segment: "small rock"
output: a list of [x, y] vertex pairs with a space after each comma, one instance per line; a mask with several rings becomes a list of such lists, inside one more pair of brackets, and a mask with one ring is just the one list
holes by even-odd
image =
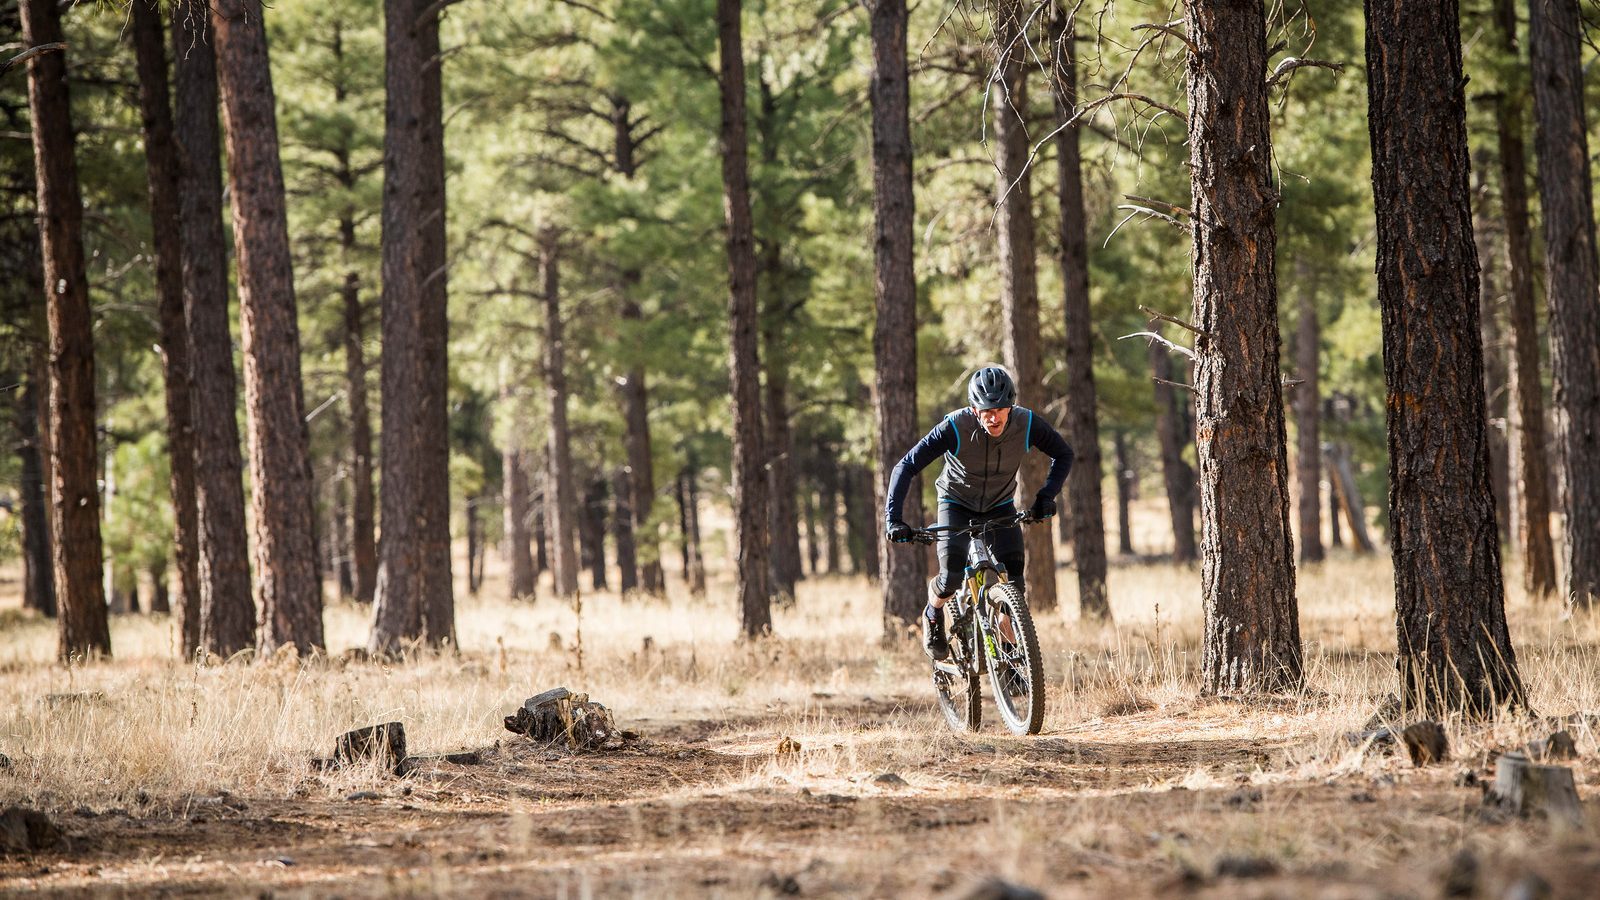
[[1470, 850], [1463, 848], [1451, 858], [1442, 875], [1441, 894], [1446, 897], [1468, 897], [1475, 896], [1478, 888], [1479, 870], [1479, 863]]
[[31, 853], [52, 848], [60, 843], [63, 835], [59, 827], [44, 813], [26, 807], [10, 806], [0, 812], [0, 854]]
[[1507, 890], [1504, 896], [1504, 900], [1548, 900], [1553, 894], [1550, 884], [1536, 873], [1528, 873], [1516, 880]]
[[970, 890], [958, 896], [963, 900], [1044, 900], [1044, 895], [1038, 891], [1027, 887], [1010, 883], [1000, 879], [991, 877], [975, 885]]
[[1419, 767], [1442, 761], [1448, 758], [1448, 741], [1440, 723], [1424, 720], [1408, 726], [1402, 731], [1401, 736], [1414, 765]]
[[907, 781], [897, 773], [887, 772], [876, 776], [873, 780], [877, 784], [888, 787], [902, 787], [909, 786]]
[[277, 867], [289, 867], [295, 865], [295, 860], [287, 856], [279, 856], [263, 860], [262, 865]]
[[1246, 879], [1263, 877], [1275, 874], [1280, 870], [1274, 861], [1263, 857], [1245, 856], [1225, 856], [1216, 861], [1215, 872], [1216, 877]]
[[785, 736], [779, 742], [776, 749], [776, 752], [779, 757], [799, 754], [801, 750], [801, 745], [791, 737]]
[[1371, 730], [1346, 733], [1345, 737], [1348, 743], [1355, 746], [1364, 746], [1369, 744], [1373, 746], [1392, 746], [1395, 742], [1395, 735], [1388, 727]]
[[482, 755], [477, 751], [463, 751], [465, 752], [450, 753], [444, 754], [444, 760], [449, 763], [459, 765], [479, 765], [482, 761]]

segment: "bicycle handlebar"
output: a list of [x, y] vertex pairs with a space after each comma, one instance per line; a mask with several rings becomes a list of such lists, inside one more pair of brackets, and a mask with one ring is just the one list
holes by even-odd
[[1028, 525], [1039, 524], [1046, 520], [1033, 518], [1026, 511], [1007, 518], [992, 519], [964, 526], [936, 525], [914, 530], [910, 541], [921, 544], [932, 544], [940, 533], [954, 533], [977, 534], [995, 529], [1017, 525]]

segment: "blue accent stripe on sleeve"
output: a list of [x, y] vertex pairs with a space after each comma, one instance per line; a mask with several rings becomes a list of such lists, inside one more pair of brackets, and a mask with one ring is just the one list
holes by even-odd
[[955, 435], [957, 443], [955, 454], [959, 454], [960, 450], [961, 442], [960, 430], [954, 418], [955, 414], [947, 414], [946, 418], [950, 425]]
[[1031, 442], [1031, 434], [1032, 430], [1034, 413], [1030, 408], [1028, 411], [1029, 418], [1027, 431], [1025, 434], [1025, 452], [1031, 452], [1032, 447]]

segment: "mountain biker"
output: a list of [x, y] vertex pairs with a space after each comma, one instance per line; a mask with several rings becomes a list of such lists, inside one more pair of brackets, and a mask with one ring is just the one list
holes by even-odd
[[[885, 515], [887, 539], [896, 543], [912, 540], [915, 531], [902, 520], [902, 507], [912, 479], [941, 455], [945, 466], [936, 483], [939, 499], [938, 524], [957, 528], [1014, 516], [1017, 473], [1027, 453], [1036, 448], [1053, 459], [1049, 472], [1027, 512], [1029, 519], [1044, 520], [1056, 514], [1056, 500], [1072, 465], [1073, 451], [1047, 419], [1017, 405], [1014, 380], [1004, 368], [992, 366], [979, 369], [968, 382], [969, 406], [950, 413], [908, 452], [895, 467], [890, 480]], [[950, 654], [942, 608], [955, 592], [966, 564], [970, 535], [941, 531], [937, 543], [939, 574], [929, 581], [928, 602], [923, 615], [923, 649], [935, 660], [943, 660]], [[1020, 524], [995, 529], [992, 550], [1012, 583], [1024, 591], [1024, 549]]]

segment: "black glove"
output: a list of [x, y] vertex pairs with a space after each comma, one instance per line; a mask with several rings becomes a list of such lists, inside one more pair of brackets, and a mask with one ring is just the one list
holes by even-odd
[[1051, 518], [1056, 514], [1057, 508], [1054, 500], [1039, 495], [1029, 509], [1027, 515], [1030, 520], [1041, 521]]
[[896, 543], [903, 543], [911, 541], [913, 537], [913, 529], [903, 522], [896, 520], [888, 523], [886, 527], [886, 535], [889, 541]]

